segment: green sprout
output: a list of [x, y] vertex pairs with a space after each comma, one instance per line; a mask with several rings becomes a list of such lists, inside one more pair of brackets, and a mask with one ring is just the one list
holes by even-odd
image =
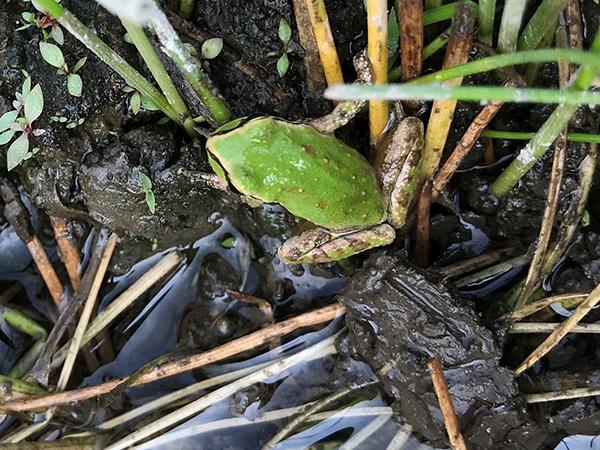
[[38, 119], [42, 112], [44, 104], [42, 89], [39, 84], [31, 89], [31, 78], [28, 76], [23, 83], [21, 91], [15, 93], [15, 100], [13, 103], [14, 110], [8, 111], [0, 117], [0, 145], [5, 145], [9, 143], [17, 133], [21, 133], [19, 137], [12, 142], [7, 151], [7, 168], [9, 171], [13, 169], [24, 161], [30, 158], [40, 150], [36, 147], [30, 150], [30, 136], [39, 136], [45, 132], [41, 129], [34, 129], [33, 122]]
[[223, 40], [220, 38], [212, 38], [207, 40], [202, 44], [201, 51], [201, 55], [203, 59], [213, 59], [217, 57], [221, 52], [223, 48]]
[[51, 120], [58, 123], [65, 124], [65, 128], [70, 129], [76, 128], [77, 127], [81, 125], [85, 122], [85, 118], [81, 117], [75, 120], [69, 120], [68, 118], [61, 114], [57, 113], [57, 114], [50, 117]]
[[276, 65], [279, 76], [282, 77], [286, 74], [289, 68], [289, 60], [287, 54], [290, 50], [289, 51], [288, 45], [292, 35], [292, 31], [287, 21], [282, 17], [279, 24], [278, 32], [278, 36], [283, 45], [281, 52], [276, 52], [275, 55], [281, 53]]
[[129, 108], [135, 116], [138, 114], [142, 108], [147, 111], [159, 111], [160, 109], [153, 101], [136, 90], [130, 86], [126, 86], [122, 88], [123, 92], [132, 94], [129, 98]]
[[40, 42], [39, 45], [40, 52], [44, 60], [53, 67], [57, 68], [59, 74], [67, 76], [67, 88], [70, 95], [80, 97], [82, 93], [83, 84], [81, 77], [77, 73], [86, 62], [88, 58], [84, 57], [78, 60], [71, 70], [68, 68], [61, 50], [57, 45], [46, 42]]
[[20, 27], [15, 30], [17, 31], [21, 31], [29, 28], [35, 26], [42, 31], [44, 41], [52, 39], [59, 45], [64, 45], [64, 36], [63, 31], [59, 23], [50, 16], [42, 13], [39, 18], [35, 13], [26, 11], [21, 14], [21, 16], [25, 23]]
[[138, 172], [138, 177], [140, 182], [142, 186], [142, 190], [145, 194], [145, 200], [148, 207], [151, 213], [154, 214], [155, 212], [155, 197], [152, 188], [153, 187], [152, 182], [148, 176], [141, 172]]

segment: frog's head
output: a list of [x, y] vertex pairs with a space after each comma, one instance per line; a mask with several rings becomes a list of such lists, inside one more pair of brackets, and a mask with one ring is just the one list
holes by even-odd
[[248, 121], [248, 117], [240, 117], [232, 120], [218, 127], [207, 139], [206, 146], [209, 164], [217, 176], [226, 182], [228, 182], [227, 173], [219, 161], [219, 152], [218, 137], [229, 134], [232, 131], [241, 127], [244, 123]]

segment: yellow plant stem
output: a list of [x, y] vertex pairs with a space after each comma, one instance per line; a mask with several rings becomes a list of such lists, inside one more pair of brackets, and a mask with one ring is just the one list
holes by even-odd
[[[433, 177], [438, 169], [442, 154], [453, 118], [457, 100], [434, 100], [428, 124], [426, 130], [421, 173], [421, 182], [425, 182]], [[452, 30], [442, 68], [447, 68], [466, 63], [471, 49], [474, 21], [474, 14], [471, 8], [465, 6], [457, 8], [453, 21]], [[449, 86], [459, 86], [462, 82], [462, 76], [445, 82]]]
[[340, 63], [325, 7], [324, 0], [305, 0], [318, 49], [322, 67], [328, 86], [333, 86], [344, 82]]
[[[368, 56], [372, 66], [373, 76], [373, 84], [387, 84], [388, 78], [388, 32], [387, 9], [387, 1], [383, 0], [369, 0], [367, 9], [368, 23]], [[373, 100], [369, 102], [369, 112], [370, 136], [373, 147], [378, 143], [387, 124], [389, 112], [387, 101], [381, 100]]]

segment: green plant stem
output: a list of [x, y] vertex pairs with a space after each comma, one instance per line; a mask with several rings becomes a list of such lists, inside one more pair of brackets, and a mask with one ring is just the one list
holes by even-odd
[[434, 39], [428, 44], [427, 44], [423, 50], [423, 59], [425, 60], [427, 59], [440, 50], [447, 44], [451, 30], [452, 29], [448, 28]]
[[87, 27], [67, 10], [53, 0], [36, 0], [37, 3], [45, 10], [67, 30], [105, 63], [121, 76], [126, 82], [130, 86], [152, 101], [172, 120], [181, 125], [176, 114], [163, 95], [149, 82], [120, 56], [115, 52], [95, 34], [90, 31]]
[[37, 340], [45, 340], [47, 337], [47, 331], [41, 326], [26, 315], [19, 311], [18, 310], [6, 308], [3, 313], [4, 320], [12, 327]]
[[[553, 24], [556, 24], [561, 13], [569, 0], [543, 0], [519, 37], [517, 48], [520, 50], [529, 50], [537, 48], [546, 35], [551, 32], [553, 36], [556, 27]], [[554, 26], [554, 29], [549, 30]]]
[[42, 395], [48, 392], [40, 387], [34, 384], [26, 382], [4, 375], [0, 375], [0, 383], [10, 383], [12, 390], [18, 392], [27, 394], [38, 395]]
[[37, 360], [43, 349], [46, 343], [46, 340], [40, 340], [33, 343], [33, 344], [18, 361], [13, 367], [8, 374], [8, 376], [16, 378], [21, 378], [25, 376], [32, 368]]
[[181, 97], [177, 89], [166, 70], [152, 44], [144, 31], [140, 26], [125, 19], [120, 19], [132, 41], [136, 47], [162, 91], [167, 100], [179, 118], [187, 132], [193, 137], [197, 134], [194, 129], [194, 123], [191, 117], [187, 106]]
[[[547, 49], [551, 47], [555, 39], [555, 36], [558, 25], [558, 21], [556, 21], [553, 26], [548, 27], [542, 39], [536, 48], [543, 49]], [[537, 63], [529, 64], [526, 71], [525, 76], [526, 85], [530, 86], [534, 85], [539, 76], [539, 74], [542, 68], [542, 63]], [[560, 46], [556, 46], [565, 48], [565, 46]]]
[[[480, 136], [494, 139], [517, 140], [529, 140], [534, 137], [536, 133], [532, 132], [517, 132], [511, 131], [489, 130], [484, 130]], [[600, 135], [596, 134], [576, 133], [569, 133], [567, 136], [567, 140], [571, 142], [594, 143], [600, 144]]]
[[173, 60], [176, 65], [198, 96], [214, 120], [217, 125], [222, 125], [231, 119], [231, 113], [225, 101], [216, 94], [211, 82], [209, 78], [205, 75], [197, 58], [192, 55], [189, 50], [180, 39], [165, 15], [157, 6], [157, 10], [151, 19], [150, 26], [156, 34], [168, 56]]
[[179, 13], [180, 17], [186, 20], [192, 19], [192, 15], [194, 10], [194, 0], [180, 0], [179, 7]]
[[520, 29], [524, 11], [526, 6], [527, 0], [506, 0], [504, 7], [499, 32], [497, 49], [502, 53], [509, 53], [514, 51], [517, 47], [518, 35]]
[[462, 77], [493, 70], [503, 67], [527, 63], [546, 62], [556, 62], [561, 61], [588, 67], [600, 70], [600, 59], [594, 52], [561, 48], [554, 49], [544, 49], [523, 51], [506, 54], [499, 54], [487, 57], [464, 64], [435, 72], [419, 77], [413, 79], [407, 82], [409, 84], [422, 84], [446, 81], [455, 78]]
[[426, 26], [430, 25], [447, 20], [451, 19], [454, 15], [455, 10], [458, 5], [464, 4], [470, 6], [476, 12], [478, 12], [478, 5], [472, 1], [468, 0], [463, 0], [465, 1], [455, 2], [440, 6], [424, 11], [423, 18], [423, 25]]
[[479, 40], [483, 43], [490, 46], [492, 42], [494, 21], [496, 5], [496, 0], [479, 0], [479, 15], [478, 19], [480, 28], [479, 33]]
[[438, 7], [442, 5], [442, 0], [425, 0], [425, 9], [427, 10], [432, 9]]
[[[558, 135], [567, 125], [578, 106], [577, 104], [567, 104], [563, 103], [558, 106], [534, 136], [511, 163], [494, 182], [489, 189], [497, 198], [506, 195], [512, 188], [550, 147]], [[567, 92], [572, 93], [588, 89], [591, 85], [598, 72], [597, 68], [584, 66], [580, 69], [573, 85]], [[600, 54], [600, 27], [596, 32], [590, 51]]]
[[469, 101], [486, 102], [490, 101], [536, 103], [559, 103], [563, 106], [570, 106], [572, 110], [580, 104], [600, 105], [600, 92], [596, 92], [576, 90], [565, 90], [545, 88], [513, 88], [494, 86], [452, 86], [436, 84], [418, 84], [407, 83], [403, 84], [373, 85], [339, 85], [328, 88], [325, 92], [326, 98], [333, 100], [420, 100], [453, 99], [461, 101]]

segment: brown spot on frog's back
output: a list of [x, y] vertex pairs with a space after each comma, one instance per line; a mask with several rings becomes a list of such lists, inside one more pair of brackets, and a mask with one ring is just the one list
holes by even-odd
[[316, 151], [315, 150], [311, 145], [307, 144], [303, 144], [302, 147], [303, 150], [308, 156], [313, 157], [316, 155]]

